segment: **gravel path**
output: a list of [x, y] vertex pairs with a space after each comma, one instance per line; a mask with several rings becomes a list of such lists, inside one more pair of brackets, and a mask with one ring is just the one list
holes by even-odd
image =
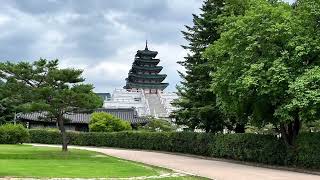
[[[177, 172], [191, 174], [218, 180], [287, 180], [320, 180], [320, 176], [295, 172], [257, 167], [238, 164], [227, 162], [218, 161], [212, 160], [201, 159], [194, 157], [189, 157], [181, 155], [176, 155], [157, 152], [141, 151], [135, 150], [131, 150], [108, 148], [85, 147], [75, 146], [69, 146], [69, 148], [83, 149], [88, 150], [99, 152], [112, 156], [134, 161], [141, 162], [147, 164], [166, 168], [174, 170]], [[45, 145], [33, 144], [36, 146], [57, 146], [55, 145]]]

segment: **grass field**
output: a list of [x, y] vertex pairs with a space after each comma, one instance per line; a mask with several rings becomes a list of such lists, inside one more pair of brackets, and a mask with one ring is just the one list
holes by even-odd
[[[42, 147], [35, 147], [27, 145], [0, 145], [0, 177], [34, 177], [41, 178], [48, 177], [46, 178], [55, 177], [86, 178], [111, 177], [116, 178], [158, 175], [165, 172], [167, 173], [171, 171], [169, 170], [149, 166], [138, 163], [127, 161], [90, 151], [70, 149], [69, 152], [65, 153], [61, 152], [60, 148]], [[196, 177], [176, 177], [174, 178], [163, 178], [163, 180], [169, 180], [173, 179], [178, 180], [182, 180], [201, 179]]]

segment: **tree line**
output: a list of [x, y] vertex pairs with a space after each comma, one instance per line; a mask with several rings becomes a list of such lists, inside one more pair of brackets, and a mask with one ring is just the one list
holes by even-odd
[[292, 4], [276, 0], [205, 0], [202, 6], [200, 15], [193, 15], [193, 26], [185, 26], [186, 30], [182, 32], [189, 44], [181, 46], [191, 53], [182, 61], [178, 62], [186, 69], [186, 73], [180, 73], [183, 80], [177, 88], [180, 98], [173, 104], [179, 109], [174, 112], [178, 124], [183, 124], [192, 129], [203, 129], [207, 132], [218, 133], [226, 129], [239, 133], [243, 133], [247, 125], [262, 127], [268, 124], [272, 124], [275, 130], [281, 134], [287, 144], [293, 146], [302, 126], [311, 122], [319, 121], [320, 103], [320, 1], [308, 0], [299, 0]]

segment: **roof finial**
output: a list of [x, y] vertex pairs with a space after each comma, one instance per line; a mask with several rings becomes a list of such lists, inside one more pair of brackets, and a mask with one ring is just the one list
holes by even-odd
[[146, 43], [145, 50], [148, 50], [148, 43], [146, 39]]

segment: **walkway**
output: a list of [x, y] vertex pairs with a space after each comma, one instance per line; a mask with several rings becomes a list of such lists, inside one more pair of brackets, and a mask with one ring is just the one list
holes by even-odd
[[[140, 162], [147, 164], [166, 168], [175, 170], [179, 172], [187, 173], [218, 180], [286, 180], [319, 180], [320, 176], [307, 174], [288, 171], [271, 169], [244, 165], [218, 161], [212, 160], [201, 159], [193, 157], [188, 157], [186, 156], [169, 154], [157, 152], [131, 150], [108, 148], [83, 147], [77, 146], [68, 146], [72, 148], [90, 150], [125, 159]], [[42, 145], [34, 144], [37, 146], [57, 146], [55, 145]]]

